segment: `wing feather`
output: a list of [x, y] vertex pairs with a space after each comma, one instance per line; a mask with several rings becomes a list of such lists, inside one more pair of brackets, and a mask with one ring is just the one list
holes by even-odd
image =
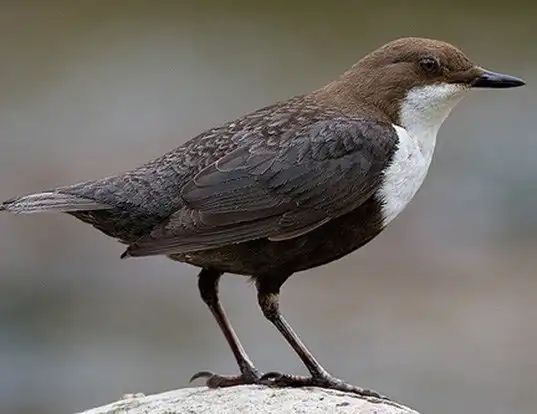
[[216, 248], [221, 246], [262, 238], [278, 241], [301, 236], [356, 208], [372, 196], [381, 183], [383, 169], [390, 160], [397, 143], [397, 134], [391, 125], [360, 119], [339, 118], [319, 122], [286, 134], [285, 139], [274, 140], [252, 139], [251, 143], [238, 148], [204, 169], [182, 189], [185, 206], [149, 234], [129, 246], [125, 255], [140, 256], [159, 254], [172, 254]]

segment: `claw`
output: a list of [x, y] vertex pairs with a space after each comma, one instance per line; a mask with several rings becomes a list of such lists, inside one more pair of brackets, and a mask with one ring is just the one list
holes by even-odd
[[245, 370], [242, 374], [234, 376], [229, 376], [219, 375], [209, 371], [201, 371], [196, 373], [191, 377], [189, 382], [192, 382], [198, 379], [206, 379], [206, 386], [210, 388], [221, 388], [239, 385], [254, 384], [265, 384], [260, 381], [260, 374], [257, 370], [253, 369], [251, 370]]
[[212, 377], [214, 374], [214, 373], [207, 371], [200, 371], [196, 373], [189, 379], [189, 383], [191, 383], [196, 380], [202, 378], [208, 379]]
[[371, 390], [361, 388], [344, 382], [336, 378], [329, 376], [320, 376], [306, 377], [284, 374], [277, 372], [268, 372], [261, 376], [257, 370], [243, 372], [241, 375], [233, 376], [224, 376], [213, 373], [209, 371], [201, 371], [196, 373], [191, 377], [189, 383], [201, 378], [207, 379], [206, 384], [209, 388], [220, 388], [240, 385], [253, 384], [257, 384], [275, 387], [318, 387], [346, 392], [359, 395], [363, 397], [380, 399], [385, 401], [390, 399]]

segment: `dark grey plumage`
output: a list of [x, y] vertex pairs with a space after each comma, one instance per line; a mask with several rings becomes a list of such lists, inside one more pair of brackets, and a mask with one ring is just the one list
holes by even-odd
[[185, 204], [150, 233], [129, 247], [128, 254], [139, 256], [154, 254], [173, 254], [204, 250], [264, 238], [278, 242], [304, 235], [357, 208], [373, 195], [381, 180], [383, 167], [390, 161], [390, 154], [396, 142], [396, 136], [391, 126], [363, 119], [353, 119], [339, 115], [330, 117], [324, 112], [317, 112], [316, 116], [318, 120], [309, 125], [299, 125], [287, 130], [285, 124], [277, 126], [272, 136], [263, 136], [262, 132], [240, 134], [241, 141], [248, 137], [240, 146], [201, 171], [181, 189], [181, 197]]
[[0, 211], [8, 209], [12, 213], [24, 214], [46, 212], [65, 212], [81, 210], [97, 210], [108, 209], [109, 206], [97, 203], [93, 200], [88, 199], [73, 195], [63, 194], [53, 191], [34, 194], [7, 201], [0, 205]]
[[[330, 221], [351, 212], [368, 200], [379, 186], [382, 172], [395, 148], [397, 137], [391, 125], [363, 117], [349, 117], [336, 108], [326, 107], [308, 97], [301, 96], [270, 106], [203, 133], [159, 158], [127, 173], [94, 181], [90, 181], [4, 202], [5, 209], [15, 212], [62, 210], [129, 245], [126, 255], [135, 256], [162, 254], [205, 267], [207, 260], [201, 258], [202, 253], [188, 254], [261, 239], [277, 245], [330, 225]], [[245, 273], [245, 268], [237, 263], [236, 273]], [[228, 263], [226, 269], [233, 272], [234, 264]], [[268, 256], [263, 262], [278, 259]]]

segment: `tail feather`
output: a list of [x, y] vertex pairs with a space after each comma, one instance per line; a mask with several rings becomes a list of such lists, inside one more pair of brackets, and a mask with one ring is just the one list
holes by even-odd
[[0, 206], [0, 211], [4, 210], [10, 212], [18, 214], [27, 214], [45, 212], [66, 212], [109, 209], [113, 206], [99, 203], [93, 200], [74, 195], [58, 193], [53, 191], [45, 192], [28, 195], [3, 202]]

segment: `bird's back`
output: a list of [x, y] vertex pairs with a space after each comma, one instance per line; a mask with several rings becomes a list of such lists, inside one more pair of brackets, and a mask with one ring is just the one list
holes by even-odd
[[[181, 195], [182, 188], [202, 170], [227, 154], [242, 146], [247, 146], [260, 139], [281, 141], [286, 139], [287, 133], [319, 120], [327, 119], [339, 113], [333, 109], [328, 109], [306, 96], [297, 96], [289, 100], [266, 107], [220, 126], [206, 131], [160, 157], [131, 171], [113, 176], [54, 189], [42, 194], [47, 194], [52, 200], [49, 205], [39, 199], [41, 204], [37, 207], [33, 199], [23, 197], [4, 202], [4, 209], [19, 212], [33, 212], [32, 209], [63, 211], [95, 227], [104, 233], [125, 243], [131, 243], [151, 231], [153, 227], [184, 206], [184, 201]], [[85, 208], [83, 203], [78, 206], [62, 209], [63, 205], [80, 203], [81, 199], [97, 205]]]

